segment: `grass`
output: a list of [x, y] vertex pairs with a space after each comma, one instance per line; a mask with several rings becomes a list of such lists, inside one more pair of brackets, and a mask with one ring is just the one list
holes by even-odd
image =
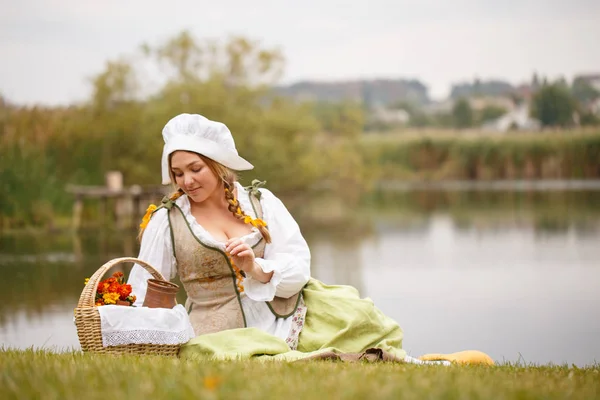
[[600, 398], [600, 364], [584, 368], [561, 366], [531, 366], [507, 364], [491, 367], [461, 367], [423, 366], [385, 363], [377, 364], [350, 364], [320, 361], [291, 363], [248, 361], [210, 361], [194, 362], [156, 356], [102, 356], [78, 352], [56, 353], [44, 350], [0, 350], [0, 399], [101, 399], [166, 398], [283, 399], [314, 398], [341, 399], [345, 398], [468, 399], [589, 399]]

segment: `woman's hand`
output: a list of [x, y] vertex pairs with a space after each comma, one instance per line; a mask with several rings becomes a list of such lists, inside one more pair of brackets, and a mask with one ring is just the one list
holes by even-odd
[[232, 238], [227, 241], [226, 244], [225, 250], [231, 257], [238, 268], [243, 271], [247, 274], [249, 274], [254, 270], [255, 266], [255, 257], [254, 252], [250, 246], [238, 238]]
[[233, 261], [238, 268], [246, 273], [246, 274], [259, 281], [265, 283], [269, 282], [274, 272], [265, 273], [259, 265], [255, 261], [255, 257], [253, 249], [239, 238], [233, 238], [226, 241], [225, 250], [231, 257]]

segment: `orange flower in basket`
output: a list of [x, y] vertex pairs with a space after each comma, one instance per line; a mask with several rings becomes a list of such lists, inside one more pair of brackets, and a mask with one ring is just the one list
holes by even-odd
[[110, 285], [108, 282], [104, 281], [102, 281], [98, 286], [97, 293], [101, 293], [100, 294], [107, 292]]
[[96, 307], [109, 304], [115, 304], [117, 300], [127, 301], [131, 306], [136, 300], [136, 296], [131, 295], [132, 289], [131, 285], [124, 283], [124, 274], [120, 271], [114, 273], [112, 276], [100, 282], [97, 287], [95, 302]]
[[129, 295], [130, 295], [132, 290], [131, 285], [127, 284], [125, 284], [120, 286], [118, 291], [121, 300], [126, 300]]
[[118, 282], [114, 282], [110, 284], [107, 291], [110, 293], [119, 293], [120, 291], [121, 286]]

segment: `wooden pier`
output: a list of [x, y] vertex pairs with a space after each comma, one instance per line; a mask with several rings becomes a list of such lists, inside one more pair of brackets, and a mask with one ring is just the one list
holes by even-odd
[[[89, 199], [99, 201], [99, 215], [113, 218], [118, 228], [133, 228], [139, 225], [148, 205], [152, 203], [158, 204], [165, 195], [170, 194], [173, 190], [170, 186], [156, 185], [133, 185], [125, 188], [122, 183], [122, 174], [118, 171], [112, 171], [106, 174], [106, 186], [98, 186], [67, 185], [66, 191], [74, 195], [72, 225], [75, 230], [80, 229], [84, 205], [84, 200]], [[109, 210], [109, 204], [113, 207]]]

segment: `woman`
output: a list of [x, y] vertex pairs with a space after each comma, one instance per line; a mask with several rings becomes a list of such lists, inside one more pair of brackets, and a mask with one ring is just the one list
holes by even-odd
[[[254, 166], [238, 155], [232, 135], [225, 125], [198, 115], [182, 114], [170, 120], [163, 129], [162, 184], [174, 183], [178, 189], [175, 194], [164, 200], [162, 206], [146, 217], [147, 226], [143, 226], [139, 258], [154, 266], [167, 278], [179, 276], [187, 295], [186, 307], [197, 338], [182, 347], [182, 355], [233, 350], [236, 355], [251, 352], [296, 358], [317, 357], [364, 357], [366, 349], [380, 358], [400, 361], [421, 362], [407, 355], [402, 348], [402, 331], [398, 325], [379, 311], [369, 299], [360, 299], [357, 290], [347, 286], [328, 286], [310, 277], [310, 251], [296, 222], [278, 198], [255, 181], [252, 187], [244, 188], [238, 183], [235, 171], [249, 170]], [[143, 304], [149, 273], [135, 265], [129, 280], [137, 297], [136, 305]]]

